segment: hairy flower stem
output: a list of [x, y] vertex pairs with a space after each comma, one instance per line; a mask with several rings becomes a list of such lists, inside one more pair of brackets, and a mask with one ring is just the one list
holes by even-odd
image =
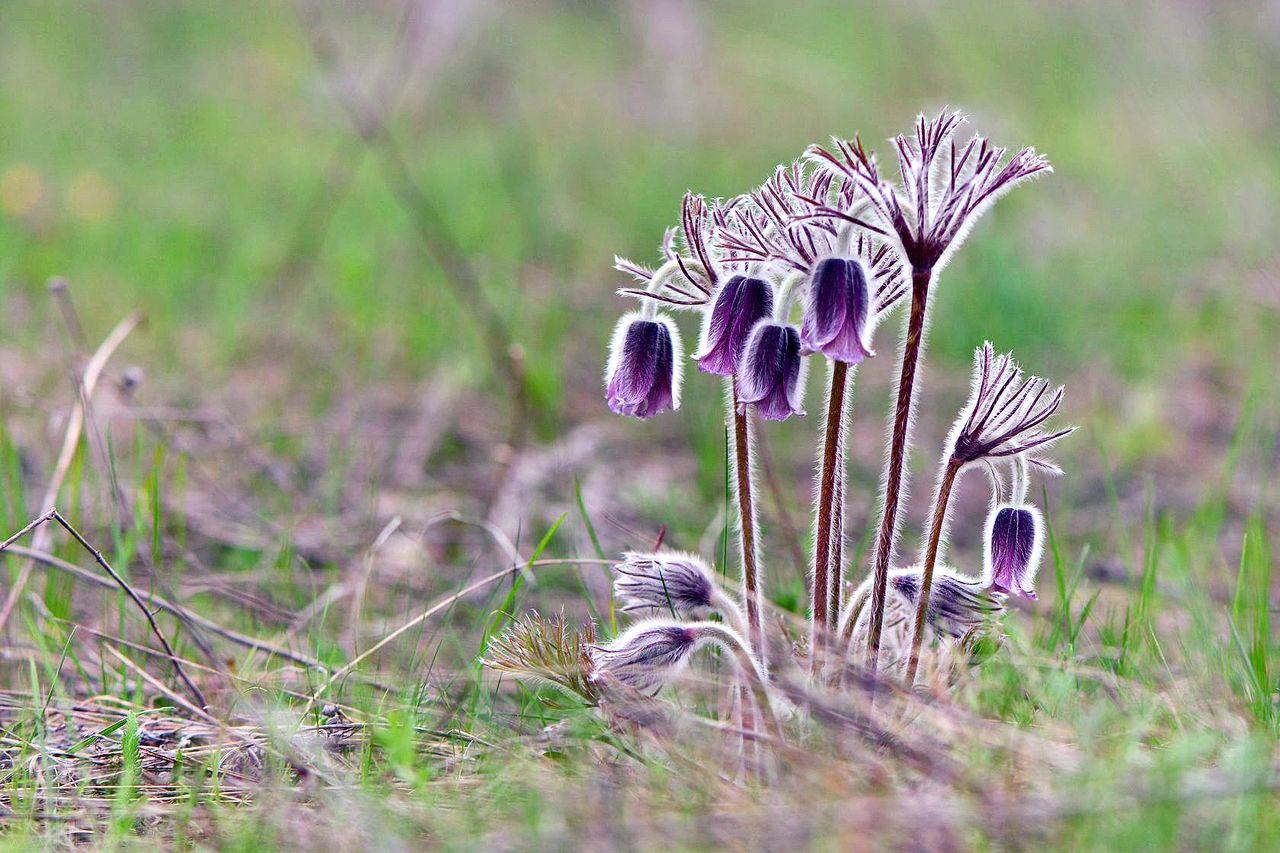
[[760, 665], [748, 648], [746, 643], [736, 633], [717, 622], [699, 622], [686, 625], [699, 638], [714, 643], [733, 655], [740, 675], [749, 688], [762, 719], [764, 730], [772, 737], [782, 739], [782, 731], [773, 709]]
[[761, 614], [762, 609], [755, 524], [755, 497], [751, 481], [751, 450], [748, 414], [739, 412], [737, 392], [730, 377], [731, 417], [733, 421], [735, 484], [740, 523], [740, 541], [743, 595], [747, 624], [747, 640], [761, 664], [765, 665], [766, 653]]
[[932, 269], [925, 269], [912, 272], [912, 298], [906, 338], [903, 351], [884, 496], [883, 512], [874, 555], [870, 621], [868, 631], [867, 665], [872, 674], [878, 671], [878, 660], [890, 564], [897, 531], [897, 512], [901, 493], [904, 462], [915, 399], [914, 386], [919, 354], [923, 341], [927, 306]]
[[835, 514], [836, 470], [839, 459], [848, 364], [838, 361], [831, 361], [831, 383], [822, 457], [816, 512], [817, 518], [811, 608], [812, 613], [811, 648], [812, 673], [816, 676], [822, 670], [822, 642], [829, 629], [829, 618], [833, 523]]
[[925, 627], [933, 577], [940, 541], [942, 537], [950, 494], [963, 463], [953, 456], [949, 456], [940, 478], [938, 489], [934, 502], [931, 527], [926, 552], [909, 659], [903, 683], [910, 687], [914, 684]]

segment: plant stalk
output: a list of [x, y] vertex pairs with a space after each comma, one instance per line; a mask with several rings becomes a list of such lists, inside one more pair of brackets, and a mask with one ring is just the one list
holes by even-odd
[[942, 473], [934, 503], [931, 526], [923, 570], [910, 654], [904, 680], [905, 685], [909, 688], [913, 685], [918, 667], [936, 561], [945, 522], [950, 493], [963, 463], [951, 455]]
[[903, 351], [885, 488], [883, 512], [874, 555], [867, 657], [868, 668], [874, 675], [878, 670], [878, 660], [890, 564], [897, 531], [897, 512], [901, 494], [904, 462], [915, 399], [914, 386], [920, 350], [923, 342], [927, 305], [932, 269], [912, 270], [912, 298], [906, 338]]
[[828, 627], [834, 637], [839, 625], [842, 601], [845, 533], [844, 527], [846, 478], [847, 409], [850, 395], [849, 386], [852, 380], [850, 375], [845, 382], [845, 405], [841, 412], [836, 463], [836, 480], [832, 516], [831, 555], [828, 574]]
[[831, 381], [816, 511], [817, 518], [811, 605], [812, 622], [810, 647], [811, 651], [812, 673], [816, 676], [821, 668], [821, 646], [829, 624], [829, 616], [833, 522], [836, 487], [836, 468], [839, 455], [848, 364], [838, 361], [831, 361]]
[[766, 666], [766, 652], [761, 613], [762, 607], [756, 538], [756, 523], [755, 498], [751, 481], [750, 428], [748, 414], [739, 412], [736, 388], [730, 378], [734, 444], [735, 487], [740, 521], [740, 539], [743, 597], [747, 623], [747, 640], [762, 666]]

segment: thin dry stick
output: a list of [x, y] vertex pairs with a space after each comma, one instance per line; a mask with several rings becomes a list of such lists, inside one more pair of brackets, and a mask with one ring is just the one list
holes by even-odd
[[[112, 568], [103, 555], [86, 540], [55, 508], [51, 508], [38, 518], [35, 525], [29, 525], [23, 530], [38, 529], [50, 521], [54, 521], [66, 530], [95, 560], [108, 574], [112, 579], [131, 599], [143, 614], [172, 664], [177, 674], [202, 708], [208, 707], [205, 697], [195, 684], [187, 675], [174, 651], [156, 622], [150, 610], [136, 591]], [[12, 538], [0, 546], [0, 553], [11, 544]]]
[[831, 361], [831, 381], [819, 485], [812, 594], [811, 664], [814, 676], [820, 671], [822, 655], [820, 647], [828, 626], [830, 563], [832, 552], [832, 518], [834, 506], [836, 459], [838, 453], [847, 377], [847, 364], [839, 361]]
[[[124, 340], [143, 320], [142, 313], [134, 312], [121, 320], [95, 351], [87, 364], [79, 384], [81, 390], [78, 403], [73, 409], [65, 432], [62, 447], [51, 478], [40, 505], [53, 507], [56, 503], [58, 494], [76, 453], [85, 421], [85, 407], [92, 396], [102, 372], [111, 356]], [[29, 560], [22, 566], [0, 613], [0, 634], [4, 631], [10, 616], [34, 568], [34, 563]], [[38, 526], [31, 547], [38, 552], [48, 550], [50, 532], [42, 524]]]
[[[327, 673], [330, 669], [319, 660], [230, 629], [179, 606], [158, 595], [138, 590], [137, 595], [152, 607], [171, 614], [184, 621], [200, 627], [233, 643]], [[36, 562], [72, 575], [78, 579], [105, 588], [116, 588], [115, 582], [47, 553], [20, 546], [8, 544], [21, 536], [21, 532], [0, 547], [0, 551], [7, 550]], [[375, 682], [375, 686], [390, 688]]]
[[927, 547], [909, 660], [904, 679], [905, 686], [910, 687], [914, 684], [925, 626], [934, 570], [946, 516], [950, 493], [962, 466], [962, 461], [950, 456], [940, 479], [939, 488], [934, 503], [930, 536]]
[[924, 323], [932, 269], [912, 271], [912, 298], [906, 338], [903, 351], [884, 496], [883, 512], [874, 557], [870, 620], [868, 631], [867, 666], [872, 673], [877, 671], [881, 635], [887, 591], [888, 575], [897, 528], [897, 511], [901, 495], [903, 471], [907, 440], [914, 404], [914, 385], [920, 351], [924, 334]]

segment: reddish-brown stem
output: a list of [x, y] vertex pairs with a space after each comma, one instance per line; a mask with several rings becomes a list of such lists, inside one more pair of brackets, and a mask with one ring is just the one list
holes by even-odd
[[731, 392], [734, 435], [736, 489], [741, 532], [740, 538], [744, 607], [746, 613], [748, 634], [747, 639], [763, 666], [765, 659], [765, 647], [761, 615], [761, 592], [759, 583], [755, 523], [755, 507], [751, 481], [750, 441], [748, 415], [739, 411], [736, 387]]
[[951, 455], [942, 472], [933, 508], [931, 526], [923, 570], [909, 660], [904, 680], [908, 687], [913, 686], [918, 666], [934, 572], [951, 490], [963, 463]]
[[[828, 627], [834, 637], [840, 618], [842, 599], [844, 542], [844, 506], [846, 482], [845, 444], [847, 440], [846, 431], [846, 414], [842, 410], [836, 461], [836, 480], [833, 500], [831, 546], [831, 555], [829, 567], [828, 596]], [[846, 379], [845, 399], [848, 400], [848, 379]]]
[[811, 650], [812, 672], [816, 675], [821, 668], [821, 640], [828, 630], [830, 563], [832, 556], [832, 522], [835, 500], [836, 472], [848, 364], [834, 360], [831, 364], [831, 380], [817, 503], [817, 517], [811, 607], [812, 611]]
[[897, 511], [901, 494], [903, 470], [914, 399], [914, 382], [924, 331], [928, 295], [932, 270], [913, 270], [912, 281], [912, 298], [906, 338], [903, 351], [885, 488], [883, 512], [874, 555], [870, 619], [868, 629], [868, 668], [873, 673], [877, 671], [888, 576], [897, 529]]

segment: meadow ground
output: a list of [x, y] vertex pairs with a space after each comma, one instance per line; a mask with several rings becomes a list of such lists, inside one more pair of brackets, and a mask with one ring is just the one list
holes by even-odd
[[[1280, 10], [1272, 3], [698, 3], [675, 1], [168, 3], [9, 0], [0, 22], [0, 542], [54, 505], [138, 597], [134, 602], [67, 530], [52, 520], [0, 556], [0, 844], [11, 846], [405, 847], [824, 848], [1274, 849], [1280, 845], [1280, 638], [1274, 630], [1280, 458], [1280, 155]], [[769, 786], [743, 784], [724, 757], [723, 700], [712, 684], [673, 699], [682, 709], [661, 735], [616, 729], [594, 709], [481, 668], [491, 640], [529, 608], [614, 632], [607, 564], [624, 550], [664, 542], [726, 560], [726, 447], [719, 385], [691, 377], [681, 412], [641, 424], [610, 415], [599, 382], [623, 277], [611, 269], [613, 253], [650, 261], [687, 188], [716, 197], [744, 191], [811, 143], [859, 130], [873, 146], [950, 102], [998, 141], [1045, 151], [1056, 173], [1010, 196], [980, 224], [937, 290], [912, 475], [926, 485], [947, 427], [966, 393], [969, 354], [987, 338], [1068, 388], [1063, 418], [1081, 429], [1054, 454], [1068, 475], [1046, 486], [1052, 536], [1037, 603], [1009, 614], [1005, 641], [946, 694], [865, 707], [866, 696], [813, 696]], [[816, 417], [764, 428], [767, 588], [779, 624], [802, 619]], [[894, 362], [882, 356], [859, 371], [847, 504], [864, 572]], [[959, 567], [981, 563], [982, 482], [962, 484], [949, 557]], [[901, 550], [915, 554], [930, 495], [917, 485]], [[173, 644], [182, 674], [160, 653], [158, 634]], [[896, 318], [878, 343], [889, 356]]]

